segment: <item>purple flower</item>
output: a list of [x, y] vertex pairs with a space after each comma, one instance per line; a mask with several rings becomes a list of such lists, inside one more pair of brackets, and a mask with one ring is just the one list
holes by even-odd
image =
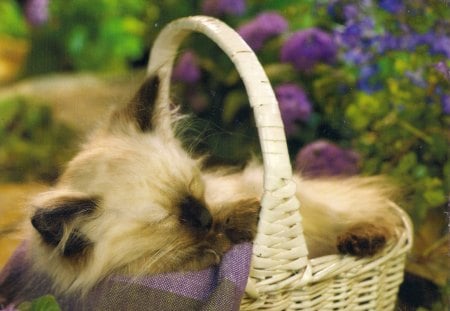
[[381, 53], [388, 51], [395, 50], [399, 48], [400, 44], [399, 39], [396, 37], [388, 33], [384, 35], [379, 37], [378, 37], [377, 41], [378, 47], [378, 51]]
[[186, 51], [188, 52], [183, 53], [176, 64], [174, 68], [172, 77], [174, 81], [178, 81], [192, 84], [198, 82], [201, 77], [201, 73], [200, 68], [197, 61], [194, 53], [190, 51]]
[[450, 70], [446, 63], [443, 61], [441, 61], [434, 66], [437, 71], [441, 73], [446, 80], [450, 82]]
[[287, 136], [294, 134], [297, 129], [296, 121], [307, 121], [311, 114], [312, 110], [312, 106], [305, 93], [300, 87], [294, 84], [282, 84], [275, 88], [275, 92], [277, 99], [279, 103], [280, 110], [284, 125]]
[[44, 24], [48, 19], [49, 15], [48, 8], [48, 0], [28, 0], [25, 2], [24, 9], [26, 19], [31, 25], [36, 26]]
[[359, 171], [359, 155], [354, 151], [343, 149], [335, 144], [325, 140], [318, 140], [303, 147], [296, 156], [295, 167], [303, 176], [310, 177], [333, 176], [348, 176], [357, 174]]
[[352, 48], [356, 47], [360, 45], [370, 45], [375, 37], [374, 31], [374, 23], [373, 19], [369, 18], [365, 18], [360, 21], [356, 22], [350, 22], [341, 30], [335, 31], [335, 36], [338, 43]]
[[450, 115], [450, 94], [443, 94], [441, 97], [441, 104], [442, 110], [445, 115]]
[[244, 0], [204, 0], [202, 4], [202, 13], [213, 16], [234, 15], [242, 15], [245, 11], [246, 5]]
[[345, 28], [341, 35], [342, 42], [348, 46], [353, 47], [357, 46], [359, 43], [361, 39], [362, 35], [362, 30], [359, 24], [357, 23], [352, 23]]
[[311, 29], [302, 30], [295, 33], [283, 44], [281, 51], [281, 60], [284, 62], [291, 62], [297, 70], [306, 72], [310, 71], [319, 63], [333, 63], [336, 58], [337, 50], [337, 46], [331, 35], [317, 28], [309, 28]]
[[394, 13], [392, 14], [399, 13], [404, 7], [402, 1], [403, 0], [380, 0], [378, 1], [381, 8], [390, 13]]
[[241, 26], [238, 30], [238, 32], [248, 44], [252, 49], [256, 51], [262, 48], [263, 44], [270, 38], [279, 34], [287, 30], [288, 24], [286, 20], [282, 16], [277, 13], [271, 12], [266, 12], [259, 15], [254, 19], [247, 23]]
[[450, 37], [442, 35], [438, 36], [434, 36], [434, 38], [431, 45], [431, 52], [433, 53], [446, 55], [445, 56], [450, 59]]
[[382, 87], [381, 82], [378, 76], [377, 75], [379, 71], [379, 69], [377, 65], [364, 65], [361, 69], [359, 74], [359, 78], [357, 82], [357, 88], [367, 93], [372, 93], [377, 91], [381, 89]]
[[364, 51], [363, 49], [356, 47], [358, 48], [351, 49], [345, 52], [344, 54], [344, 58], [347, 62], [359, 65], [367, 63], [373, 56], [371, 52]]

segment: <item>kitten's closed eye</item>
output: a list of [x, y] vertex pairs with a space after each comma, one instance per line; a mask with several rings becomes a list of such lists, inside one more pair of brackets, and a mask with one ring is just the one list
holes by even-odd
[[209, 211], [201, 201], [197, 199], [192, 196], [188, 195], [181, 200], [179, 207], [181, 210], [180, 221], [196, 229], [205, 230], [210, 230], [212, 223], [212, 217]]

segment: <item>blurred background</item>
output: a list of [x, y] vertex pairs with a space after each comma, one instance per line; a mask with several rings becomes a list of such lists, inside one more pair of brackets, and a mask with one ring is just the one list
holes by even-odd
[[[269, 76], [279, 102], [294, 169], [308, 176], [370, 175], [381, 174], [391, 177], [402, 189], [402, 205], [415, 223], [415, 240], [413, 252], [408, 258], [406, 279], [399, 294], [411, 310], [447, 310], [450, 296], [449, 273], [450, 269], [449, 212], [450, 166], [450, 0], [332, 0], [328, 1], [296, 0], [76, 0], [0, 0], [0, 250], [0, 268], [22, 238], [21, 224], [27, 214], [24, 203], [29, 196], [46, 188], [54, 182], [66, 161], [73, 155], [84, 134], [93, 128], [112, 105], [126, 101], [142, 81], [152, 42], [164, 25], [179, 17], [201, 14], [219, 17], [239, 32], [256, 53]], [[183, 45], [173, 72], [173, 101], [193, 116], [183, 131], [186, 146], [195, 152], [210, 154], [209, 164], [241, 164], [259, 153], [258, 141], [244, 87], [230, 61], [215, 45], [201, 35], [193, 35]]]

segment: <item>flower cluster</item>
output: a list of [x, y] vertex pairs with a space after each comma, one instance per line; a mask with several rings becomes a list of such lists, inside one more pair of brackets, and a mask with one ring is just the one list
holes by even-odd
[[286, 31], [288, 27], [288, 23], [280, 14], [273, 12], [266, 12], [259, 15], [254, 19], [238, 28], [238, 32], [241, 36], [254, 51], [258, 51], [262, 48], [264, 43], [269, 39]]
[[359, 155], [353, 151], [344, 149], [335, 144], [325, 140], [318, 140], [303, 147], [296, 156], [295, 165], [296, 170], [302, 173], [302, 175], [309, 177], [334, 176], [345, 176], [354, 175], [359, 172]]
[[201, 71], [195, 55], [192, 51], [185, 51], [179, 58], [173, 70], [172, 77], [173, 81], [184, 82], [190, 84], [196, 83], [200, 80], [201, 76]]
[[398, 13], [404, 9], [403, 2], [402, 0], [379, 0], [378, 2], [380, 7], [390, 13], [394, 14]]
[[289, 37], [282, 47], [280, 57], [283, 62], [292, 63], [297, 70], [304, 72], [309, 72], [319, 63], [332, 63], [335, 61], [337, 53], [337, 46], [332, 36], [326, 32], [316, 28], [311, 28], [298, 31]]
[[246, 8], [245, 0], [204, 0], [202, 4], [202, 13], [213, 16], [232, 15], [240, 15], [244, 13]]
[[24, 6], [24, 10], [26, 19], [31, 25], [36, 26], [43, 24], [47, 21], [49, 16], [48, 7], [48, 0], [26, 0]]
[[312, 110], [312, 106], [305, 93], [300, 87], [294, 84], [284, 84], [275, 88], [275, 92], [279, 105], [280, 110], [286, 133], [288, 136], [294, 134], [297, 130], [297, 121], [307, 121], [311, 114]]

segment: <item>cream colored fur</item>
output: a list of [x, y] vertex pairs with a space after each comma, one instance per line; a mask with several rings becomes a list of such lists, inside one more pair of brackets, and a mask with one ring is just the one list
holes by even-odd
[[[356, 225], [370, 223], [379, 225], [384, 227], [387, 236], [391, 236], [398, 225], [400, 220], [390, 209], [387, 203], [388, 199], [396, 196], [396, 188], [390, 185], [382, 177], [364, 177], [304, 179], [298, 174], [293, 176], [297, 186], [297, 197], [301, 205], [300, 209], [303, 220], [303, 226], [310, 258], [337, 253], [337, 236], [346, 232], [346, 230]], [[229, 175], [218, 172], [210, 172], [204, 175], [206, 187], [206, 198], [208, 202], [222, 202], [231, 197], [242, 196], [261, 196], [263, 187], [263, 167], [253, 162], [241, 172]]]
[[[56, 289], [63, 291], [86, 291], [112, 273], [122, 273], [136, 275], [182, 270], [197, 270], [216, 263], [231, 244], [219, 234], [199, 239], [179, 221], [179, 212], [176, 203], [188, 193], [204, 202], [214, 218], [220, 218], [222, 211], [243, 208], [242, 202], [250, 202], [260, 197], [262, 190], [262, 167], [252, 163], [242, 172], [229, 174], [224, 170], [202, 171], [201, 162], [192, 158], [172, 135], [159, 127], [149, 132], [142, 133], [124, 117], [115, 117], [115, 122], [107, 124], [96, 132], [83, 147], [79, 154], [70, 163], [54, 189], [37, 197], [32, 206], [36, 208], [52, 208], [58, 198], [83, 196], [100, 198], [93, 213], [79, 217], [65, 226], [61, 243], [56, 247], [46, 244], [35, 230], [32, 239], [32, 249], [36, 268], [46, 273], [54, 280]], [[382, 222], [390, 235], [397, 220], [388, 212], [386, 201], [388, 194], [384, 186], [375, 179], [352, 178], [345, 180], [305, 180], [296, 175], [304, 229], [311, 256], [336, 253], [336, 238], [353, 225], [368, 222], [376, 224]], [[61, 251], [74, 229], [92, 243], [92, 247], [74, 258], [67, 258], [61, 255]]]

